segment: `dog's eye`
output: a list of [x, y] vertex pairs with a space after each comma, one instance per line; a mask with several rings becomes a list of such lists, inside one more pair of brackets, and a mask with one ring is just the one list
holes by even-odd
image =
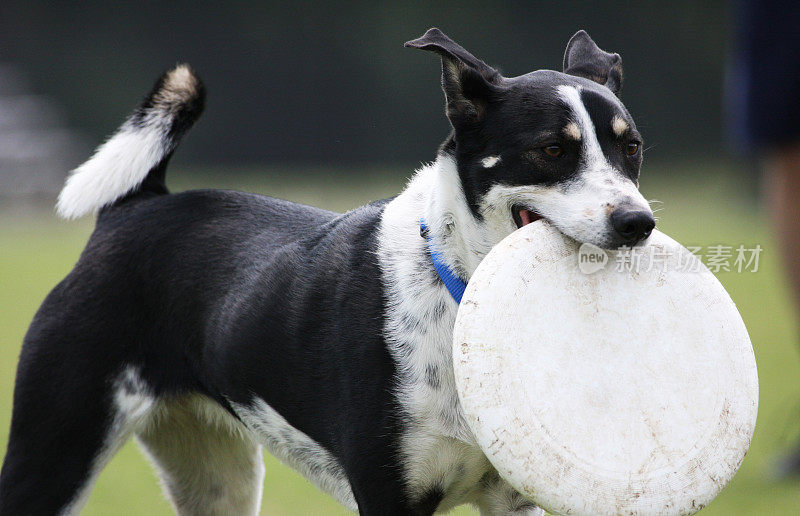
[[551, 157], [559, 157], [563, 154], [563, 150], [561, 146], [557, 145], [550, 145], [543, 148], [544, 152]]
[[639, 150], [640, 144], [636, 142], [631, 142], [627, 144], [626, 151], [627, 155], [632, 156], [636, 154]]

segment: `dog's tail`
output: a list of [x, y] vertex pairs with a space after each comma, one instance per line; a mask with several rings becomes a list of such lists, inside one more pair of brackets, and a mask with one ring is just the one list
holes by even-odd
[[113, 135], [95, 151], [91, 158], [72, 172], [58, 198], [56, 209], [60, 216], [68, 219], [76, 218], [110, 205], [121, 199], [141, 191], [167, 193], [164, 178], [167, 163], [183, 135], [199, 117], [204, 107], [205, 90], [201, 81], [186, 64], [181, 64], [162, 75], [142, 103]]

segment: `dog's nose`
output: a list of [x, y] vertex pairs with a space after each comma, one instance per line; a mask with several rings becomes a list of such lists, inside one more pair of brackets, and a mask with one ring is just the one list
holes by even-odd
[[649, 236], [655, 226], [655, 220], [651, 212], [645, 210], [626, 207], [621, 207], [614, 210], [610, 216], [611, 224], [615, 232], [621, 237], [622, 245], [632, 246]]

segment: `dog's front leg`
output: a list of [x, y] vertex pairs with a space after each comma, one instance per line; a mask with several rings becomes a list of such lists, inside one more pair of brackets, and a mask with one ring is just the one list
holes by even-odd
[[503, 479], [499, 475], [495, 470], [490, 470], [481, 480], [481, 486], [476, 505], [479, 509], [482, 516], [498, 516], [505, 515], [528, 516], [545, 516], [544, 511], [522, 495]]

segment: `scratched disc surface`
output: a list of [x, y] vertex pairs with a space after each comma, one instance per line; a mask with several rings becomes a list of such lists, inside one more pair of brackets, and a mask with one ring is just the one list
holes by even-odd
[[455, 323], [453, 357], [458, 395], [477, 442], [502, 477], [547, 511], [556, 514], [690, 514], [703, 508], [727, 485], [739, 467], [750, 444], [756, 420], [758, 393], [756, 363], [747, 331], [734, 304], [717, 279], [686, 248], [656, 230], [645, 245], [633, 252], [609, 252], [580, 246], [542, 221], [525, 226], [505, 239], [488, 254], [469, 281]]

